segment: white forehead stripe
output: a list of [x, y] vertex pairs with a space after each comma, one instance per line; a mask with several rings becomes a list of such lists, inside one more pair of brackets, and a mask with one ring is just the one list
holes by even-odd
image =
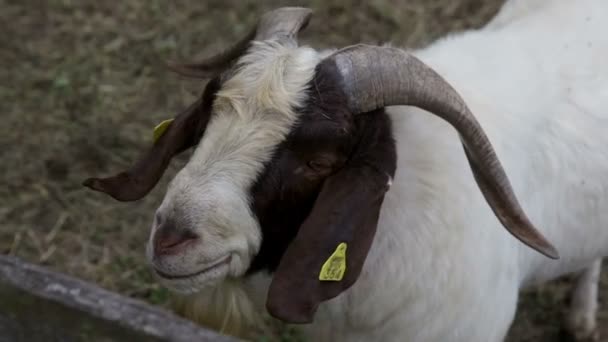
[[225, 81], [216, 95], [212, 118], [200, 143], [186, 168], [188, 173], [202, 181], [224, 176], [245, 191], [252, 183], [270, 158], [275, 147], [283, 141], [298, 118], [294, 109], [303, 105], [306, 98], [306, 87], [313, 77], [315, 68], [320, 58], [316, 51], [307, 47], [293, 48], [285, 47], [275, 42], [254, 42], [247, 54], [240, 59], [237, 70], [231, 78]]
[[314, 70], [320, 59], [319, 53], [308, 47], [290, 48], [273, 41], [258, 42], [254, 41], [247, 54], [239, 60], [236, 73], [223, 84], [217, 94], [216, 107], [231, 106], [236, 113], [251, 119], [262, 112], [271, 110], [295, 120], [296, 114], [292, 109], [302, 105], [306, 98], [305, 88], [314, 75]]

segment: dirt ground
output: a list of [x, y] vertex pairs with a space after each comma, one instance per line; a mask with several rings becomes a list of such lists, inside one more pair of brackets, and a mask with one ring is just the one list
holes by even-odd
[[[79, 184], [90, 175], [108, 175], [128, 166], [141, 149], [151, 143], [152, 126], [185, 107], [201, 90], [203, 83], [178, 77], [164, 68], [163, 61], [170, 58], [188, 60], [212, 53], [243, 35], [263, 11], [281, 5], [305, 5], [315, 9], [314, 17], [302, 40], [317, 47], [338, 46], [359, 42], [376, 43], [388, 41], [405, 46], [420, 46], [446, 33], [481, 26], [496, 12], [503, 0], [375, 0], [367, 1], [321, 0], [302, 1], [256, 0], [134, 0], [112, 1], [74, 0], [0, 0], [0, 164], [0, 253], [15, 255], [95, 282], [107, 288], [160, 305], [166, 304], [169, 293], [154, 282], [144, 260], [144, 245], [154, 209], [161, 199], [166, 183], [187, 157], [183, 155], [165, 175], [162, 182], [146, 199], [133, 203], [118, 203], [103, 195], [87, 191]], [[566, 298], [567, 280], [561, 280], [525, 294], [508, 341], [556, 341]], [[608, 307], [602, 303], [601, 322], [608, 323]], [[608, 290], [604, 277], [601, 296]]]

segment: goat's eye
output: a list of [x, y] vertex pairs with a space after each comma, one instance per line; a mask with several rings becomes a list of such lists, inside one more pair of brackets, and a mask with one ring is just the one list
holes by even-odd
[[320, 158], [316, 159], [310, 160], [307, 162], [307, 166], [314, 171], [319, 173], [323, 173], [331, 171], [332, 167], [332, 163], [330, 160], [323, 158]]

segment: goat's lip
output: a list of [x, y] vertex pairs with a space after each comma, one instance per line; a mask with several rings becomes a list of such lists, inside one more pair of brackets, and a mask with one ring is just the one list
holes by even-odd
[[154, 267], [153, 268], [156, 274], [163, 278], [168, 279], [185, 279], [195, 277], [211, 271], [222, 266], [230, 263], [231, 259], [231, 255], [224, 256], [226, 257], [221, 258], [216, 261], [209, 264], [201, 270], [192, 273], [186, 274], [168, 274], [161, 271]]

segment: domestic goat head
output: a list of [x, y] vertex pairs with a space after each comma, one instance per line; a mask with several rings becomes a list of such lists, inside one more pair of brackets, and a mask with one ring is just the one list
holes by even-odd
[[398, 49], [357, 45], [328, 53], [297, 45], [297, 33], [307, 25], [312, 11], [302, 8], [282, 8], [265, 14], [249, 35], [222, 54], [204, 62], [182, 65], [173, 63], [170, 68], [184, 75], [211, 78], [201, 98], [176, 118], [143, 158], [127, 171], [106, 179], [87, 179], [85, 185], [124, 201], [140, 199], [153, 188], [174, 155], [195, 146], [191, 159], [171, 182], [155, 217], [148, 247], [148, 257], [159, 278], [169, 287], [183, 292], [197, 291], [229, 277], [239, 277], [263, 270], [274, 274], [267, 300], [268, 311], [276, 317], [292, 323], [310, 322], [319, 303], [334, 297], [347, 289], [357, 280], [374, 237], [383, 199], [395, 174], [397, 156], [389, 117], [384, 112], [384, 107], [394, 105], [415, 105], [444, 119], [459, 132], [474, 177], [488, 203], [504, 227], [526, 244], [550, 257], [557, 257], [557, 252], [532, 225], [520, 207], [488, 138], [464, 102], [445, 80], [416, 58]]

